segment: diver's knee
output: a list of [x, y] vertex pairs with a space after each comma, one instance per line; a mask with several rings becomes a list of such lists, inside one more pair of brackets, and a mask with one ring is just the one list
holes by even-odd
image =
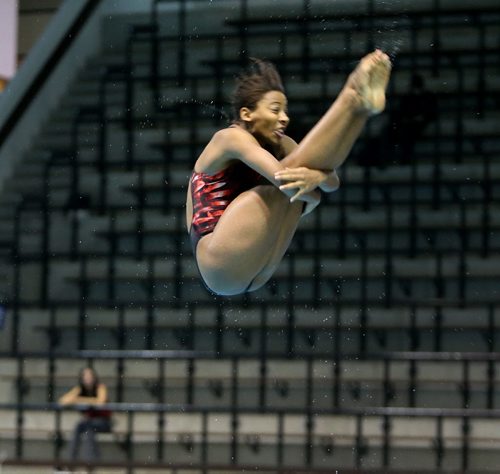
[[233, 296], [241, 294], [247, 291], [248, 283], [240, 281], [236, 281], [233, 279], [228, 279], [226, 276], [217, 278], [217, 277], [212, 276], [210, 277], [203, 277], [205, 284], [209, 290], [213, 293], [218, 296]]
[[198, 254], [198, 269], [205, 285], [212, 293], [221, 296], [230, 296], [240, 294], [244, 292], [246, 287], [244, 282], [241, 277], [235, 275], [231, 268], [228, 268], [228, 265], [221, 254], [211, 252], [206, 249], [207, 251]]

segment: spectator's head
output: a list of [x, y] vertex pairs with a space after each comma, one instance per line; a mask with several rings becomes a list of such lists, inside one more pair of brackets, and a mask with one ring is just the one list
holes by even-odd
[[98, 377], [96, 372], [93, 368], [89, 367], [85, 367], [80, 371], [79, 380], [79, 384], [81, 389], [81, 393], [85, 395], [92, 396], [96, 396], [97, 387], [99, 383]]

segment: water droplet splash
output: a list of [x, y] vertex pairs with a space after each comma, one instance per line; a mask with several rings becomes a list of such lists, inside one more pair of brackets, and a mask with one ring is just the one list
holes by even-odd
[[223, 119], [229, 122], [232, 120], [229, 115], [223, 107], [219, 107], [213, 104], [213, 101], [206, 102], [204, 101], [192, 98], [180, 99], [176, 99], [164, 98], [163, 102], [166, 108], [174, 107], [178, 105], [198, 105], [207, 111], [211, 113], [211, 117], [214, 118], [219, 117], [217, 118]]

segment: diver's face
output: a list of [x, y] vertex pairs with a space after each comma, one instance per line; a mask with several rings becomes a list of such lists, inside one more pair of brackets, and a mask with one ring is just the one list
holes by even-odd
[[257, 138], [260, 143], [264, 142], [269, 143], [276, 144], [280, 143], [290, 119], [287, 114], [287, 98], [281, 91], [269, 91], [258, 101], [255, 109], [250, 111], [242, 117], [247, 124], [248, 130]]

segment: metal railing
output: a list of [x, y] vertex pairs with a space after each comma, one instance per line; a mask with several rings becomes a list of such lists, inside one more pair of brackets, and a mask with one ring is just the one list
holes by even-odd
[[[112, 411], [117, 415], [122, 413], [126, 416], [125, 432], [117, 434], [123, 436], [121, 443], [124, 449], [124, 464], [130, 463], [131, 469], [137, 461], [134, 455], [134, 419], [144, 413], [157, 414], [157, 424], [151, 431], [152, 442], [155, 448], [154, 457], [148, 461], [158, 466], [168, 467], [168, 441], [165, 437], [164, 427], [168, 425], [168, 417], [179, 414], [184, 416], [196, 415], [201, 418], [200, 429], [193, 430], [193, 436], [184, 436], [183, 441], [188, 452], [192, 452], [192, 467], [208, 469], [213, 465], [235, 467], [240, 465], [242, 448], [254, 447], [254, 467], [288, 469], [314, 468], [321, 469], [321, 459], [327, 459], [330, 466], [335, 466], [337, 452], [347, 449], [352, 453], [352, 459], [347, 466], [345, 460], [342, 467], [349, 469], [362, 469], [365, 465], [365, 459], [374, 450], [380, 454], [380, 460], [374, 465], [375, 469], [385, 468], [385, 472], [392, 472], [392, 455], [398, 451], [397, 445], [398, 435], [392, 436], [392, 425], [402, 420], [410, 426], [413, 420], [425, 419], [432, 426], [433, 431], [426, 434], [426, 443], [422, 449], [433, 453], [435, 470], [446, 468], [446, 456], [450, 453], [458, 453], [461, 472], [467, 472], [471, 465], [470, 456], [474, 449], [470, 444], [473, 439], [471, 428], [476, 421], [500, 418], [499, 410], [408, 408], [350, 408], [331, 410], [322, 410], [311, 407], [304, 409], [229, 409], [217, 407], [197, 409], [184, 405], [177, 406], [161, 404], [121, 404], [111, 403], [101, 407]], [[52, 413], [54, 417], [55, 437], [53, 444], [54, 455], [50, 462], [61, 462], [61, 452], [63, 436], [61, 421], [63, 413], [69, 410], [85, 410], [87, 406], [61, 407], [56, 404], [0, 404], [0, 411], [16, 411], [21, 414], [17, 417], [16, 438], [17, 448], [16, 457], [22, 460], [24, 435], [23, 418], [33, 411], [43, 411], [45, 415]], [[240, 432], [240, 419], [245, 416], [265, 415], [270, 420], [276, 421], [276, 428], [265, 440], [258, 437], [250, 437]], [[208, 420], [212, 417], [228, 417], [227, 432], [223, 442], [228, 447], [226, 459], [221, 456], [217, 463], [211, 462], [208, 455], [212, 443], [217, 443], [216, 436], [210, 432]], [[316, 423], [324, 417], [334, 423], [337, 417], [351, 419], [355, 427], [354, 432], [344, 436], [324, 436], [316, 434]], [[293, 434], [285, 428], [285, 420], [290, 417], [299, 417], [304, 425]], [[301, 452], [300, 461], [295, 460], [292, 464], [284, 457], [288, 445]], [[259, 454], [262, 444], [273, 448], [272, 460], [260, 461]], [[459, 424], [454, 434], [445, 434], [443, 427], [448, 420], [457, 420]], [[367, 425], [371, 425], [371, 433], [364, 432]], [[379, 427], [375, 435], [372, 430], [374, 425]]]

